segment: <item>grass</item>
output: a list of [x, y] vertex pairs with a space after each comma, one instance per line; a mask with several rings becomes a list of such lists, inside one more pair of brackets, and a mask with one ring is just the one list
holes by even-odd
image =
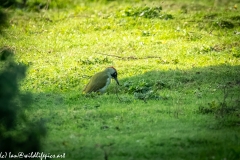
[[[5, 35], [0, 38], [0, 46], [6, 46], [15, 50], [15, 57], [17, 62], [26, 64], [28, 68], [27, 78], [20, 84], [23, 92], [32, 92], [34, 102], [31, 108], [25, 111], [28, 117], [33, 121], [44, 119], [47, 125], [48, 135], [42, 143], [45, 153], [58, 154], [66, 153], [66, 159], [102, 159], [107, 160], [136, 159], [140, 160], [149, 159], [239, 159], [240, 151], [239, 129], [240, 55], [239, 39], [240, 19], [238, 13], [240, 5], [238, 1], [224, 1], [218, 4], [208, 1], [194, 1], [187, 0], [183, 1], [156, 2], [151, 1], [95, 2], [82, 2], [74, 1], [73, 5], [69, 5], [58, 8], [43, 9], [36, 11], [20, 9], [8, 10], [11, 14], [10, 27], [5, 30]], [[83, 95], [81, 91], [93, 74], [113, 65], [117, 69], [121, 86], [119, 87], [113, 82], [104, 95]]]

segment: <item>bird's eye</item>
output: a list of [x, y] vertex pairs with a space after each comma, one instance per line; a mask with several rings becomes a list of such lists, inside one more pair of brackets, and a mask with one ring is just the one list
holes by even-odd
[[112, 77], [117, 77], [117, 73], [115, 71], [112, 75]]

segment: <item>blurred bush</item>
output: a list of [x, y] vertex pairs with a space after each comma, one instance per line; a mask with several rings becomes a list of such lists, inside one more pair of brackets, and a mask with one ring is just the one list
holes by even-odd
[[25, 110], [31, 105], [31, 93], [26, 93], [24, 94], [20, 92], [19, 87], [19, 81], [25, 77], [26, 69], [24, 65], [16, 63], [13, 58], [13, 51], [10, 49], [5, 47], [0, 50], [0, 145], [0, 151], [5, 152], [10, 152], [13, 154], [18, 154], [18, 152], [22, 152], [26, 154], [33, 152], [37, 152], [41, 150], [40, 142], [43, 137], [46, 133], [46, 130], [42, 121], [37, 121], [33, 122], [28, 119], [25, 114]]

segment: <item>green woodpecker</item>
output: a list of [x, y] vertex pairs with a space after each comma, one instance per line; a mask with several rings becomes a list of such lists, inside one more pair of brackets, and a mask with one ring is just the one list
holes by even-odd
[[104, 71], [97, 73], [91, 77], [90, 81], [89, 82], [86, 86], [83, 91], [84, 93], [99, 92], [104, 93], [110, 83], [112, 78], [115, 79], [115, 80], [119, 86], [119, 82], [117, 78], [117, 72], [115, 68], [113, 67], [109, 67], [104, 70]]

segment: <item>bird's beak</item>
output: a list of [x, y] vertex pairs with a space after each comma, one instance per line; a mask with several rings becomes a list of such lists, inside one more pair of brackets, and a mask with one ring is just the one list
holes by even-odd
[[118, 79], [114, 77], [114, 78], [118, 85], [120, 85]]

